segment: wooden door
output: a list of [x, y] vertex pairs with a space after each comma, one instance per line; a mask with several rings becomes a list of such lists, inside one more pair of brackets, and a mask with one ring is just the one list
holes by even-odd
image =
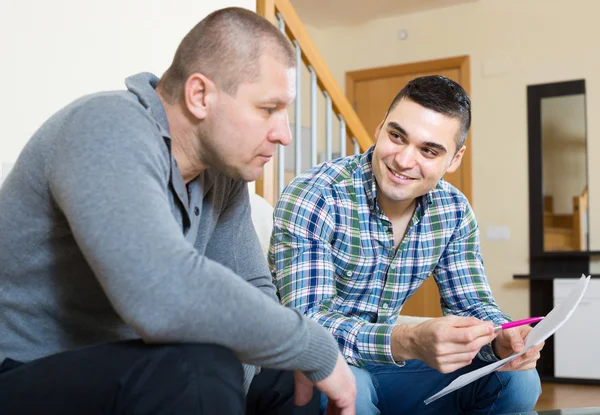
[[[469, 56], [432, 61], [350, 72], [346, 74], [346, 90], [349, 99], [368, 132], [374, 135], [376, 128], [382, 120], [390, 104], [395, 96], [408, 82], [417, 77], [431, 75], [443, 75], [459, 83], [469, 94], [470, 88]], [[403, 315], [436, 317], [442, 315], [440, 306], [438, 289], [433, 278], [428, 278], [419, 290], [407, 301], [402, 310]], [[453, 173], [445, 175], [444, 178], [463, 192], [469, 200], [472, 200], [471, 163], [471, 152], [469, 148], [471, 144], [471, 138], [469, 133], [466, 144], [467, 148], [460, 167]]]

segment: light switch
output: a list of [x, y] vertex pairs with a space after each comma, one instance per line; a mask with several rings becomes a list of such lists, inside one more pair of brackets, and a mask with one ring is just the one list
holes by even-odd
[[493, 240], [497, 241], [508, 240], [510, 239], [510, 231], [508, 227], [502, 226], [491, 226], [486, 228], [486, 240]]

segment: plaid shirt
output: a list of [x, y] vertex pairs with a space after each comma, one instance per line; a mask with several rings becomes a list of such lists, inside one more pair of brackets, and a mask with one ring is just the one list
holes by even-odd
[[[434, 276], [440, 292], [443, 314], [470, 316], [500, 324], [510, 320], [495, 304], [484, 270], [479, 248], [478, 226], [471, 208], [465, 196], [450, 184], [442, 180], [428, 193], [420, 197], [404, 238], [395, 251], [391, 223], [377, 204], [376, 186], [371, 167], [373, 147], [361, 155], [347, 157], [322, 164], [297, 177], [287, 186], [276, 205], [273, 231], [269, 255], [269, 264], [283, 304], [296, 308], [328, 329], [337, 340], [342, 352], [350, 364], [361, 366], [368, 364], [394, 364], [390, 342], [392, 329], [404, 303], [430, 275]], [[488, 344], [478, 355], [488, 361], [498, 360]]]

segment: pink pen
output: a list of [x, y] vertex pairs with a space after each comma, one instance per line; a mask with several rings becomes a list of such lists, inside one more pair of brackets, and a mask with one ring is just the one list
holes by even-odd
[[544, 317], [531, 317], [533, 318], [522, 319], [524, 320], [519, 320], [502, 324], [502, 325], [494, 327], [494, 331], [503, 330], [504, 330], [515, 327], [528, 324], [536, 323], [544, 319]]

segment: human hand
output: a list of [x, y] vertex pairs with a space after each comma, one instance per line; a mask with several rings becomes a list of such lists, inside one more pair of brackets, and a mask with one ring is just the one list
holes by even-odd
[[[501, 359], [503, 359], [515, 353], [521, 352], [525, 346], [525, 340], [532, 328], [529, 326], [521, 326], [502, 331], [493, 342], [492, 346], [496, 355]], [[524, 355], [518, 357], [498, 370], [501, 371], [512, 371], [527, 370], [535, 368], [538, 360], [540, 357], [540, 352], [545, 343], [543, 342], [528, 350]]]
[[[406, 358], [396, 360], [415, 359], [422, 360], [429, 366], [443, 373], [450, 373], [471, 363], [481, 348], [492, 341], [496, 335], [493, 329], [493, 323], [480, 320], [473, 317], [448, 316], [428, 320], [415, 326], [404, 326], [404, 330], [397, 331], [397, 341], [403, 344], [403, 349], [408, 351]], [[392, 331], [392, 344], [394, 345], [395, 332]]]
[[294, 373], [295, 381], [295, 404], [299, 406], [303, 406], [311, 400], [313, 391], [313, 385], [315, 386], [328, 397], [328, 403], [326, 415], [355, 415], [356, 411], [355, 407], [356, 401], [356, 382], [353, 374], [347, 364], [343, 356], [339, 353], [337, 362], [332, 373], [326, 378], [318, 382], [314, 383], [307, 378], [303, 373], [298, 371]]

